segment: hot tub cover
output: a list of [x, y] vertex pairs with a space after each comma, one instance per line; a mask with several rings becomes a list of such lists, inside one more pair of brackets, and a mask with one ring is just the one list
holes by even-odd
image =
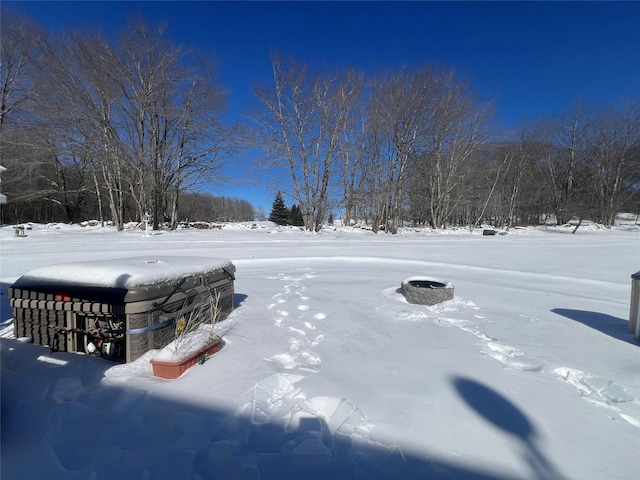
[[51, 286], [62, 285], [66, 286], [73, 285], [95, 287], [127, 289], [170, 282], [194, 275], [217, 270], [225, 270], [236, 271], [230, 260], [217, 258], [189, 256], [142, 256], [105, 260], [76, 262], [40, 267], [32, 270], [22, 276], [14, 283], [13, 287], [19, 288], [23, 285], [30, 285], [35, 284]]

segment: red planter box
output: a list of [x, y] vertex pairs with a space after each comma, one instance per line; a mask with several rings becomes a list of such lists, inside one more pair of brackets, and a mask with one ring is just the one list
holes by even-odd
[[153, 359], [150, 361], [153, 367], [153, 372], [155, 376], [167, 379], [175, 379], [179, 377], [189, 368], [197, 363], [203, 356], [208, 354], [211, 355], [219, 351], [223, 347], [222, 338], [217, 338], [211, 343], [178, 362], [157, 361]]

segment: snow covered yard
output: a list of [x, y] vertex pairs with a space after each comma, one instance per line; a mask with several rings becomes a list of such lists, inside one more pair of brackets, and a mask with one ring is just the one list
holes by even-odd
[[[228, 227], [221, 230], [185, 230], [144, 237], [141, 231], [115, 232], [108, 228], [34, 225], [26, 238], [15, 238], [11, 228], [0, 228], [2, 300], [1, 378], [2, 382], [2, 479], [223, 478], [256, 479], [313, 478], [634, 479], [640, 477], [640, 346], [627, 331], [631, 274], [640, 269], [640, 233], [636, 227], [610, 230], [583, 227], [573, 236], [568, 229], [518, 229], [505, 236], [483, 237], [481, 230], [439, 232], [405, 230], [396, 236], [346, 229], [326, 229], [316, 235], [293, 229]], [[59, 353], [12, 338], [7, 288], [21, 275], [37, 267], [65, 262], [156, 255], [186, 255], [228, 258], [236, 265], [236, 310], [215, 328], [226, 340], [225, 348], [202, 366], [194, 366], [178, 380], [166, 381], [151, 376], [150, 353], [132, 364], [118, 365], [81, 355]], [[408, 304], [399, 290], [401, 280], [417, 274], [449, 281], [455, 286], [455, 299], [432, 307]]]

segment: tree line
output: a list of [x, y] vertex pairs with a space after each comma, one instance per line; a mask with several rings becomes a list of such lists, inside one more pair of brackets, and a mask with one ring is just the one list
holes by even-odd
[[[297, 221], [315, 231], [337, 210], [346, 224], [361, 222], [392, 233], [408, 222], [433, 228], [488, 223], [508, 228], [517, 224], [537, 224], [552, 218], [561, 225], [573, 218], [587, 218], [611, 226], [618, 211], [640, 211], [640, 98], [598, 110], [579, 103], [557, 118], [534, 119], [507, 134], [494, 126], [492, 104], [479, 101], [468, 82], [451, 70], [436, 64], [386, 70], [367, 75], [355, 68], [313, 70], [302, 63], [275, 53], [272, 58], [273, 81], [253, 88], [259, 106], [243, 129], [224, 125], [225, 91], [217, 82], [214, 59], [169, 41], [163, 27], [152, 27], [134, 18], [114, 41], [93, 32], [71, 32], [49, 37], [39, 25], [3, 6], [0, 126], [0, 163], [7, 168], [1, 185], [10, 202], [2, 207], [3, 222], [58, 218], [71, 222], [87, 218], [108, 219], [121, 230], [125, 221], [141, 220], [148, 211], [156, 229], [166, 219], [173, 228], [182, 220], [216, 216], [221, 209], [205, 207], [212, 198], [188, 193], [221, 182], [224, 162], [254, 147], [263, 153], [253, 169], [266, 179], [265, 168], [277, 179], [270, 187], [286, 194], [295, 206]], [[240, 218], [250, 209], [242, 203]]]
[[246, 200], [222, 196], [215, 196], [207, 193], [189, 192], [184, 192], [178, 210], [178, 217], [183, 221], [225, 222], [246, 222], [256, 220], [256, 212], [251, 203]]
[[224, 107], [225, 92], [216, 82], [214, 60], [169, 41], [162, 27], [151, 27], [139, 19], [132, 19], [114, 42], [97, 33], [75, 31], [51, 37], [39, 25], [9, 9], [2, 8], [2, 53], [0, 127], [2, 165], [7, 168], [2, 184], [10, 202], [3, 207], [3, 221], [59, 217], [71, 223], [92, 214], [103, 221], [108, 217], [120, 231], [127, 220], [140, 220], [149, 212], [155, 230], [167, 216], [173, 228], [177, 225], [181, 195], [196, 186], [222, 180], [221, 167], [233, 149], [233, 130], [223, 125], [221, 118]]
[[533, 120], [508, 135], [497, 132], [492, 121], [491, 105], [478, 101], [468, 82], [458, 78], [454, 71], [432, 64], [413, 69], [389, 70], [369, 78], [355, 70], [311, 72], [307, 66], [277, 55], [273, 59], [273, 84], [255, 89], [262, 106], [255, 118], [254, 137], [266, 152], [264, 166], [286, 172], [289, 195], [299, 204], [307, 230], [317, 230], [332, 209], [339, 208], [346, 224], [363, 221], [378, 229], [392, 232], [407, 222], [439, 228], [455, 225], [478, 226], [482, 221], [507, 228], [516, 224], [539, 224], [552, 218], [560, 225], [574, 218], [595, 220], [609, 227], [622, 209], [640, 213], [640, 100], [622, 101], [620, 106], [596, 109], [577, 104], [558, 118]]

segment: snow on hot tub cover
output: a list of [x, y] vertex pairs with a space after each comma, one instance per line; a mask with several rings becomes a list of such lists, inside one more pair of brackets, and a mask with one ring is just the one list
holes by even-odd
[[18, 287], [22, 284], [59, 285], [76, 285], [112, 288], [125, 288], [129, 289], [146, 285], [151, 285], [218, 270], [235, 270], [230, 260], [217, 258], [188, 256], [145, 256], [93, 261], [74, 262], [40, 267], [30, 271], [18, 279], [13, 287]]

